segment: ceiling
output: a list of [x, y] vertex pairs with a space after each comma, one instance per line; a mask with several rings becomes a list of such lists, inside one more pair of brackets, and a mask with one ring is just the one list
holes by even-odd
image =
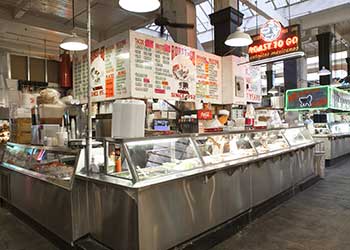
[[[58, 57], [58, 45], [62, 39], [70, 35], [73, 30], [73, 0], [0, 0], [0, 47], [13, 51], [42, 56]], [[293, 23], [300, 23], [305, 31], [303, 39], [306, 48], [314, 51], [315, 34], [320, 30], [316, 27], [323, 26], [331, 27], [337, 24], [335, 29], [340, 38], [350, 43], [350, 0], [334, 0], [330, 1], [320, 0], [241, 0], [239, 9], [244, 14], [243, 27], [252, 34], [256, 32], [256, 22], [259, 26], [270, 17], [281, 17]], [[121, 9], [118, 4], [118, 0], [91, 0], [92, 30], [92, 37], [95, 42], [103, 40], [129, 29], [138, 29], [145, 26], [155, 34], [160, 28], [152, 24], [157, 12], [142, 14], [131, 13]], [[210, 51], [213, 38], [213, 28], [210, 23], [209, 15], [214, 12], [214, 0], [196, 0], [196, 23], [198, 39], [203, 46]], [[87, 17], [86, 4], [87, 0], [74, 0], [75, 32], [82, 36], [86, 36], [86, 21]], [[307, 40], [312, 37], [312, 41]]]

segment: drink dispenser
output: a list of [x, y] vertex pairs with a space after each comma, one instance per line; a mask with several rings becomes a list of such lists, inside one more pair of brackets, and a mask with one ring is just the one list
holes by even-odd
[[146, 106], [144, 102], [139, 100], [118, 100], [113, 103], [112, 114], [112, 138], [127, 138], [144, 137], [145, 133], [145, 120]]

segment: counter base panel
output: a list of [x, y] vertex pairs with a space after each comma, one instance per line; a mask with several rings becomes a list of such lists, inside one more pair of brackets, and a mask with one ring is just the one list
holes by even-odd
[[251, 209], [240, 214], [234, 218], [206, 232], [199, 236], [177, 246], [170, 249], [173, 250], [181, 249], [184, 250], [196, 250], [209, 249], [224, 241], [239, 232], [256, 219], [262, 216], [271, 210], [290, 199], [300, 192], [317, 183], [321, 178], [317, 176], [314, 176], [302, 183], [296, 187], [291, 187], [281, 193], [259, 205]]
[[350, 153], [350, 146], [349, 148], [350, 142], [350, 136], [337, 136], [333, 137], [329, 136], [331, 137], [315, 137], [316, 141], [319, 141], [324, 143], [325, 147], [325, 159], [328, 161], [332, 161], [343, 156], [349, 155]]
[[0, 197], [7, 203], [46, 229], [69, 244], [75, 240], [88, 232], [86, 208], [85, 191], [84, 186], [70, 190], [65, 189], [60, 187], [18, 172], [3, 168], [0, 171], [1, 186], [0, 191]]

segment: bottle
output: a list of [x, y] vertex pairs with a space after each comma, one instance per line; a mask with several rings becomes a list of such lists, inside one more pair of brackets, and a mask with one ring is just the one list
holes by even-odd
[[117, 173], [122, 172], [121, 156], [120, 152], [120, 148], [118, 147], [116, 147], [115, 150], [115, 172]]

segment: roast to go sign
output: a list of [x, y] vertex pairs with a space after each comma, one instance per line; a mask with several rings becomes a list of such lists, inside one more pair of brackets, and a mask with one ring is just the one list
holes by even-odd
[[261, 28], [261, 34], [252, 37], [253, 43], [249, 46], [248, 51], [250, 62], [255, 61], [286, 54], [298, 51], [301, 49], [300, 42], [300, 32], [299, 25], [295, 25], [284, 28], [276, 24], [272, 25], [277, 21], [269, 21], [268, 26]]

